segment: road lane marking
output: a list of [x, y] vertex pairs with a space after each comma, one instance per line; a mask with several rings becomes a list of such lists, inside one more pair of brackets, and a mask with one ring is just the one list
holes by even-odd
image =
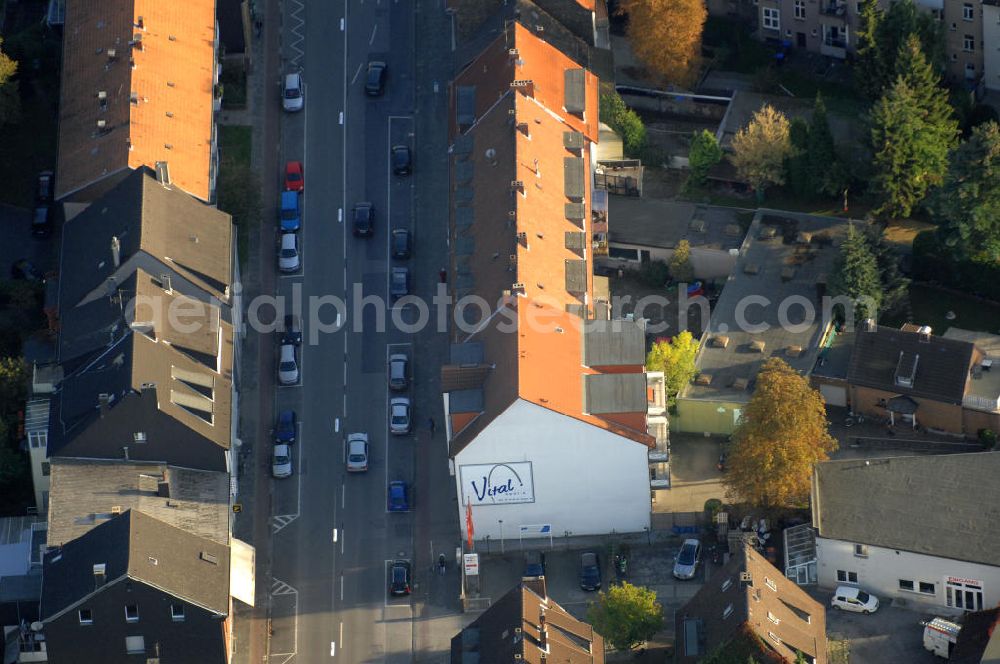
[[340, 579], [340, 600], [343, 601], [344, 597], [344, 578], [343, 574], [341, 574]]
[[335, 418], [335, 432], [339, 432], [340, 430], [340, 418]]
[[340, 29], [341, 31], [345, 31], [346, 25], [345, 19], [343, 16], [340, 20]]
[[342, 125], [344, 124], [344, 113], [345, 112], [341, 111], [339, 113], [339, 124]]
[[[357, 81], [363, 68], [364, 63], [359, 63], [358, 67], [354, 75], [351, 80], [352, 85]], [[345, 67], [346, 69], [346, 62]]]
[[377, 31], [378, 26], [377, 22], [373, 27], [373, 28], [369, 41], [369, 46], [373, 45]]
[[331, 657], [334, 657], [336, 654], [336, 643], [335, 641], [331, 641], [330, 654]]
[[342, 498], [341, 505], [342, 509], [346, 508], [346, 484], [342, 484]]
[[338, 540], [338, 529], [334, 528], [336, 529], [333, 529], [332, 538], [332, 539], [335, 544]]
[[343, 223], [343, 208], [341, 207], [339, 208], [338, 209], [338, 223]]

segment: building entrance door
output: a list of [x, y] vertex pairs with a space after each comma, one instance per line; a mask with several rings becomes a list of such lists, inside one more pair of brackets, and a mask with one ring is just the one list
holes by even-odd
[[946, 598], [947, 606], [968, 611], [981, 611], [983, 607], [983, 593], [981, 581], [971, 579], [952, 577], [946, 577]]
[[798, 32], [796, 36], [796, 47], [802, 49], [806, 48], [806, 34], [803, 32]]

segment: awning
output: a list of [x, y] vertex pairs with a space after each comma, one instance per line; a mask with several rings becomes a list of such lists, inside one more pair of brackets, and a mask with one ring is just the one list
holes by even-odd
[[255, 572], [255, 551], [254, 547], [236, 538], [232, 538], [231, 543], [230, 578], [230, 592], [231, 596], [250, 606], [254, 606]]
[[917, 402], [906, 395], [894, 397], [888, 400], [886, 407], [889, 412], [905, 415], [913, 415], [917, 412], [918, 406]]

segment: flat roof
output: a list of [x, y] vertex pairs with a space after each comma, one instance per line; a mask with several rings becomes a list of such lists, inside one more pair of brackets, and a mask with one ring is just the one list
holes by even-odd
[[682, 240], [687, 240], [691, 246], [721, 250], [738, 249], [742, 244], [745, 234], [739, 224], [737, 213], [731, 210], [708, 206], [650, 198], [609, 195], [609, 242], [613, 244], [624, 244], [673, 249]]
[[978, 396], [996, 402], [1000, 397], [1000, 335], [963, 329], [951, 326], [944, 334], [944, 338], [960, 340], [972, 343], [983, 355], [983, 360], [990, 360], [992, 365], [987, 370], [981, 365], [973, 368], [972, 379], [967, 382], [967, 394]]

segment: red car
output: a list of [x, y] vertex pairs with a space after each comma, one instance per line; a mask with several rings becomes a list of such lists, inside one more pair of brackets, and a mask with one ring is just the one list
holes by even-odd
[[290, 161], [286, 163], [285, 176], [285, 191], [303, 191], [304, 187], [304, 178], [302, 161]]

